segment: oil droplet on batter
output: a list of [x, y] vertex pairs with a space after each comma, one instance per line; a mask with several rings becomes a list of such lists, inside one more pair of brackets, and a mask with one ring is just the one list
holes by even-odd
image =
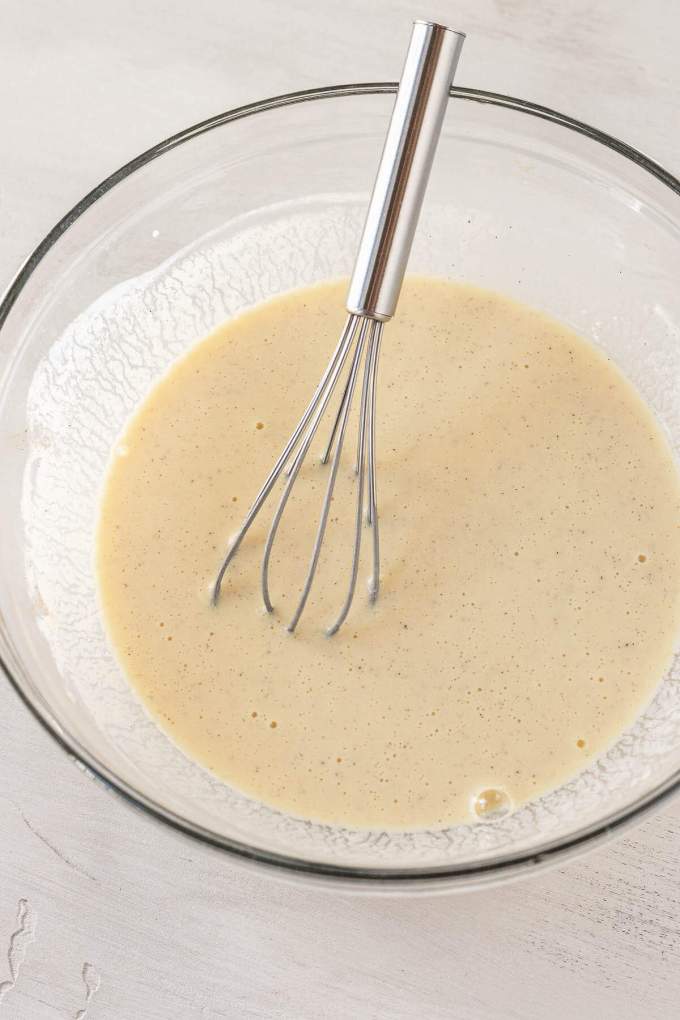
[[499, 788], [487, 788], [476, 795], [473, 799], [473, 808], [474, 812], [480, 819], [489, 820], [497, 820], [504, 817], [512, 811], [512, 802], [508, 794], [503, 790]]
[[577, 747], [581, 749], [585, 747], [585, 740], [583, 739], [578, 739], [576, 743], [577, 743]]

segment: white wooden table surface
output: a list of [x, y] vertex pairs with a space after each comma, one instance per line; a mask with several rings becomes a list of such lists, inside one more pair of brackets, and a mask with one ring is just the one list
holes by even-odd
[[[165, 829], [105, 793], [76, 769], [30, 716], [0, 678], [0, 1020], [208, 1020], [219, 1017], [299, 1020], [385, 1018], [667, 1020], [680, 1016], [680, 799], [616, 843], [564, 868], [509, 887], [441, 899], [394, 900], [340, 897], [321, 891], [301, 891], [234, 868], [228, 858]], [[185, 0], [0, 0], [0, 291], [24, 257], [59, 216], [104, 175], [160, 138], [213, 113], [261, 97], [317, 84], [396, 78], [411, 16], [436, 16], [468, 31], [458, 82], [527, 97], [593, 123], [649, 152], [676, 173], [680, 173], [680, 4], [673, 0], [445, 0]]]

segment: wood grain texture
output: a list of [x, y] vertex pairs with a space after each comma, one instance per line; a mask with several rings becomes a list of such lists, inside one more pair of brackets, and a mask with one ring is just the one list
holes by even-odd
[[[107, 793], [80, 772], [40, 729], [5, 683], [0, 684], [0, 1017], [15, 1020], [209, 1020], [220, 1017], [295, 1020], [419, 1018], [554, 1020], [670, 1020], [680, 1013], [680, 801], [648, 820], [625, 838], [565, 868], [505, 888], [441, 899], [393, 900], [356, 899], [287, 887], [264, 876], [235, 869], [226, 857], [160, 827]], [[212, 113], [259, 97], [322, 83], [396, 78], [411, 15], [453, 19], [470, 34], [458, 76], [461, 83], [524, 96], [587, 120], [631, 142], [679, 173], [680, 7], [672, 0], [652, 0], [646, 5], [600, 0], [441, 0], [418, 6], [407, 0], [249, 0], [195, 0], [182, 6], [157, 0], [120, 0], [113, 6], [94, 0], [3, 0], [0, 10], [0, 119], [4, 129], [0, 171], [0, 288], [56, 219], [103, 175], [160, 138]]]

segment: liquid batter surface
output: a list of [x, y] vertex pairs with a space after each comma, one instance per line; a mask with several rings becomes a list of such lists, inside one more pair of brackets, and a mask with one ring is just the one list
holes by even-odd
[[568, 779], [614, 741], [648, 702], [671, 657], [680, 617], [680, 482], [667, 444], [646, 407], [617, 369], [585, 341], [541, 314], [490, 292], [433, 279], [409, 278], [397, 317], [385, 330], [378, 389], [378, 488], [382, 551], [381, 598], [370, 607], [365, 584], [370, 568], [370, 534], [366, 531], [358, 592], [346, 625], [330, 640], [323, 632], [342, 606], [349, 577], [355, 493], [353, 435], [349, 435], [317, 581], [297, 633], [291, 637], [282, 626], [293, 612], [307, 565], [327, 476], [317, 457], [327, 436], [322, 429], [296, 488], [275, 546], [271, 574], [276, 616], [264, 614], [259, 595], [259, 563], [271, 513], [262, 513], [228, 572], [217, 609], [210, 606], [209, 591], [223, 553], [317, 383], [343, 324], [345, 284], [335, 282], [283, 296], [234, 319], [189, 352], [154, 389], [130, 423], [113, 458], [102, 502], [98, 549], [101, 600], [109, 634], [126, 673], [153, 715], [186, 753], [250, 795], [296, 815], [355, 826], [405, 828], [443, 825], [476, 817], [471, 805], [498, 804], [498, 790], [517, 805]]

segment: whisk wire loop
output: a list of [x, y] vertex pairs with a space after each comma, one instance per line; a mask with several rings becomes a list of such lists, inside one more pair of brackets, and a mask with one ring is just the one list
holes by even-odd
[[244, 538], [279, 478], [317, 407], [323, 393], [340, 362], [340, 370], [352, 341], [358, 316], [349, 314], [337, 346], [309, 404], [260, 490], [239, 530], [232, 540], [218, 572], [212, 591], [211, 604], [216, 605], [219, 598], [223, 579], [227, 569], [237, 553]]
[[337, 441], [334, 452], [325, 496], [313, 550], [306, 579], [299, 602], [293, 617], [287, 628], [290, 633], [294, 631], [306, 604], [317, 569], [341, 459], [350, 411], [366, 341], [366, 336], [372, 320], [362, 319], [357, 341], [346, 386], [342, 398], [336, 422], [340, 422], [337, 429]]
[[[364, 501], [366, 449], [370, 439], [370, 422], [371, 406], [375, 399], [375, 377], [377, 366], [375, 354], [382, 330], [382, 323], [370, 319], [360, 410], [356, 465], [357, 483], [357, 498], [355, 532], [350, 580], [347, 595], [339, 616], [327, 631], [327, 636], [332, 636], [340, 629], [348, 614], [352, 604], [355, 592], [359, 566], [364, 512]], [[369, 503], [366, 512], [367, 522], [370, 514], [373, 524], [374, 536], [377, 536], [377, 509]], [[369, 475], [373, 472], [373, 485], [369, 478], [369, 500], [371, 492], [375, 495], [375, 459], [372, 455], [368, 464]], [[376, 577], [379, 572], [379, 563], [375, 563], [376, 547], [376, 537], [374, 537], [374, 557], [373, 572]], [[372, 577], [371, 582], [371, 598], [375, 600]]]

